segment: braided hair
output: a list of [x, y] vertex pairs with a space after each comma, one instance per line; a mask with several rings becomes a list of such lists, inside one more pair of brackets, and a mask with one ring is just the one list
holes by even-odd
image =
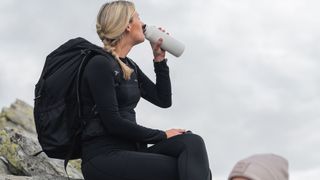
[[118, 62], [123, 73], [124, 79], [129, 80], [133, 71], [133, 70], [122, 61], [121, 61], [119, 57], [115, 51], [115, 47], [122, 38], [123, 38], [125, 29], [130, 22], [133, 15], [135, 11], [134, 3], [127, 1], [120, 1], [114, 1], [103, 5], [100, 10], [97, 17], [96, 28], [97, 33], [104, 45], [104, 49], [112, 55]]

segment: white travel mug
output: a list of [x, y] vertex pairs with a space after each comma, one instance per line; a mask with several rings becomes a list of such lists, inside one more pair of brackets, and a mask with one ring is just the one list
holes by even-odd
[[143, 25], [144, 33], [146, 39], [153, 43], [157, 42], [160, 39], [158, 38], [162, 38], [163, 40], [161, 47], [163, 50], [167, 51], [171, 54], [177, 57], [181, 56], [184, 51], [185, 47], [185, 45], [180, 42], [167, 34], [158, 29], [156, 26], [151, 26]]

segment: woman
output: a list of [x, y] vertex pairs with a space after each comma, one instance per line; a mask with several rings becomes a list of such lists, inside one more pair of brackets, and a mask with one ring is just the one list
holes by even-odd
[[[171, 87], [169, 75], [169, 69], [166, 62], [165, 53], [160, 47], [162, 42], [161, 38], [157, 43], [151, 45], [154, 57], [154, 65], [156, 76], [156, 83], [155, 85], [127, 55], [132, 47], [144, 41], [143, 27], [144, 23], [140, 20], [133, 3], [126, 1], [113, 1], [102, 6], [97, 18], [97, 32], [104, 45], [105, 55], [97, 55], [89, 61], [84, 71], [81, 86], [81, 98], [85, 105], [84, 111], [87, 117], [91, 117], [93, 106], [95, 110], [95, 118], [88, 118], [86, 126], [82, 136], [82, 171], [85, 179], [90, 180], [207, 180], [211, 178], [208, 159], [205, 145], [201, 137], [181, 129], [172, 129], [164, 131], [144, 127], [137, 124], [134, 109], [141, 97], [162, 108], [167, 108], [171, 106]], [[155, 144], [152, 146], [147, 148], [147, 144]]]

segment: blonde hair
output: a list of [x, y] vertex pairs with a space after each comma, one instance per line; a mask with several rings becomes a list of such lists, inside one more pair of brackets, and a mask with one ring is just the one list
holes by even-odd
[[97, 17], [96, 28], [98, 34], [104, 45], [104, 49], [115, 57], [119, 64], [123, 73], [124, 79], [129, 80], [133, 71], [131, 68], [121, 61], [119, 57], [115, 51], [115, 47], [124, 35], [125, 30], [127, 26], [131, 21], [133, 15], [135, 11], [135, 7], [133, 3], [128, 1], [118, 0], [120, 1], [115, 1], [104, 4], [101, 8], [99, 12]]

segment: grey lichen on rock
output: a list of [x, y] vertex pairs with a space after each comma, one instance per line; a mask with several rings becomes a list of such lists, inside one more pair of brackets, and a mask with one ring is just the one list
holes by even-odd
[[[25, 180], [23, 179], [40, 180], [67, 179], [63, 164], [63, 160], [48, 158], [43, 152], [37, 156], [32, 155], [41, 150], [41, 146], [38, 142], [33, 117], [33, 109], [30, 105], [20, 100], [18, 100], [8, 108], [3, 108], [0, 114], [0, 173], [6, 173], [9, 175], [0, 175], [0, 180], [4, 179], [9, 180]], [[68, 173], [70, 178], [83, 179], [81, 171], [81, 160], [71, 161], [67, 167]], [[19, 175], [17, 176], [11, 176], [13, 175]]]
[[33, 180], [33, 178], [31, 177], [24, 176], [20, 176], [6, 175], [0, 175], [0, 180]]
[[1, 130], [0, 133], [0, 156], [4, 157], [9, 163], [10, 166], [15, 167], [13, 174], [18, 174], [17, 172], [21, 169], [20, 164], [17, 162], [19, 161], [17, 156], [18, 145], [14, 143], [12, 143], [9, 136], [5, 130]]
[[[47, 157], [43, 152], [37, 156], [32, 156], [42, 148], [39, 145], [31, 139], [24, 136], [15, 130], [6, 128], [6, 129], [0, 131], [0, 156], [4, 157], [8, 162], [7, 166], [11, 173], [15, 175], [19, 175], [32, 176], [42, 175], [61, 176], [61, 177], [66, 176], [62, 160], [51, 159]], [[68, 173], [70, 177], [77, 178], [82, 178], [82, 173], [71, 164], [68, 167]]]
[[[1, 175], [0, 173], [0, 180], [68, 180], [68, 178], [66, 177], [57, 176], [49, 175], [33, 176], [34, 177], [25, 176], [21, 176], [5, 175]], [[70, 178], [70, 180], [78, 180], [80, 179], [76, 179]]]

